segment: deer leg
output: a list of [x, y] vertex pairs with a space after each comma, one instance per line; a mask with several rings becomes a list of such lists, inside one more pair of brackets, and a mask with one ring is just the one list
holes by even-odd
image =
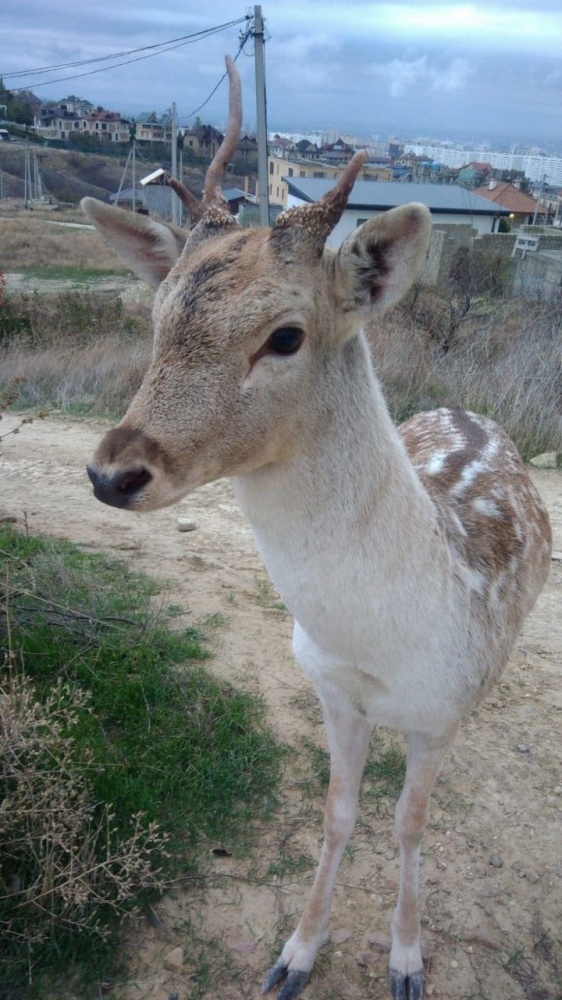
[[278, 960], [267, 976], [262, 991], [266, 993], [285, 979], [276, 1000], [290, 1000], [301, 992], [309, 977], [317, 951], [329, 939], [329, 922], [333, 889], [339, 865], [355, 824], [359, 791], [371, 730], [370, 724], [351, 709], [337, 708], [324, 704], [324, 715], [330, 751], [330, 778], [324, 824], [324, 842], [318, 867], [310, 896], [297, 929], [285, 945]]
[[456, 725], [437, 738], [419, 732], [409, 733], [409, 748], [405, 783], [396, 807], [396, 829], [401, 858], [399, 896], [392, 920], [392, 943], [390, 959], [390, 989], [392, 1000], [423, 1000], [423, 968], [422, 964], [419, 901], [419, 869], [421, 842], [429, 814], [429, 801], [434, 782], [439, 772], [445, 755], [453, 740], [456, 730]]

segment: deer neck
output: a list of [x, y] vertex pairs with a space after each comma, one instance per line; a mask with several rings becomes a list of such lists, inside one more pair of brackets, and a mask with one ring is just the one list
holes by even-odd
[[309, 602], [311, 590], [330, 586], [329, 580], [347, 578], [349, 584], [367, 570], [371, 593], [388, 591], [388, 581], [403, 573], [406, 582], [414, 565], [420, 574], [434, 572], [436, 519], [436, 510], [416, 475], [390, 417], [372, 367], [363, 334], [350, 341], [321, 368], [314, 384], [315, 403], [303, 417], [300, 447], [290, 459], [265, 466], [236, 478], [232, 483], [240, 505], [252, 527], [258, 548], [276, 587], [294, 615], [299, 619], [302, 601]]

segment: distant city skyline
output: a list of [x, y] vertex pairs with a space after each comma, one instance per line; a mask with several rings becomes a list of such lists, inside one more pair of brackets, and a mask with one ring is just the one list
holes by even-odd
[[[364, 135], [395, 134], [408, 139], [421, 136], [490, 145], [524, 143], [555, 151], [561, 148], [562, 72], [559, 49], [562, 36], [562, 11], [559, 0], [476, 0], [472, 3], [445, 3], [440, 0], [392, 0], [374, 3], [369, 0], [288, 0], [282, 4], [261, 5], [266, 24], [266, 66], [269, 130], [290, 131], [339, 129]], [[182, 125], [192, 124], [195, 113], [220, 127], [225, 118], [226, 84], [206, 102], [223, 71], [225, 52], [237, 53], [245, 15], [254, 10], [229, 0], [218, 0], [205, 7], [193, 0], [162, 0], [157, 9], [147, 0], [122, 0], [118, 6], [102, 0], [92, 8], [38, 0], [4, 0], [0, 72], [8, 89], [30, 88], [42, 99], [58, 100], [72, 92], [113, 110], [135, 115], [144, 110], [165, 111], [175, 100]], [[98, 59], [175, 39], [238, 19], [242, 22], [147, 60], [140, 52], [130, 64], [116, 67], [128, 57], [44, 73], [43, 68]], [[254, 124], [253, 40], [249, 39], [238, 59], [244, 94], [244, 123]]]

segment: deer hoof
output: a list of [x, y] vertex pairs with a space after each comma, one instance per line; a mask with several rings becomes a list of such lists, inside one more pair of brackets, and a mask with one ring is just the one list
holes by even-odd
[[423, 972], [406, 975], [396, 970], [390, 969], [390, 991], [392, 1000], [423, 1000]]
[[280, 982], [286, 975], [286, 980], [277, 996], [276, 1000], [291, 1000], [296, 997], [301, 993], [309, 979], [309, 973], [297, 970], [288, 970], [288, 967], [283, 964], [278, 962], [272, 967], [265, 980], [262, 989], [263, 994], [267, 993], [280, 983]]

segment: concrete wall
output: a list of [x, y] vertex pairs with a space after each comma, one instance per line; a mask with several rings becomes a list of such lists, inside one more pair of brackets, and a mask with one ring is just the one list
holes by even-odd
[[513, 294], [529, 298], [552, 299], [562, 297], [562, 252], [547, 252], [543, 253], [539, 252], [528, 254], [525, 259], [517, 259], [515, 274], [512, 287]]

